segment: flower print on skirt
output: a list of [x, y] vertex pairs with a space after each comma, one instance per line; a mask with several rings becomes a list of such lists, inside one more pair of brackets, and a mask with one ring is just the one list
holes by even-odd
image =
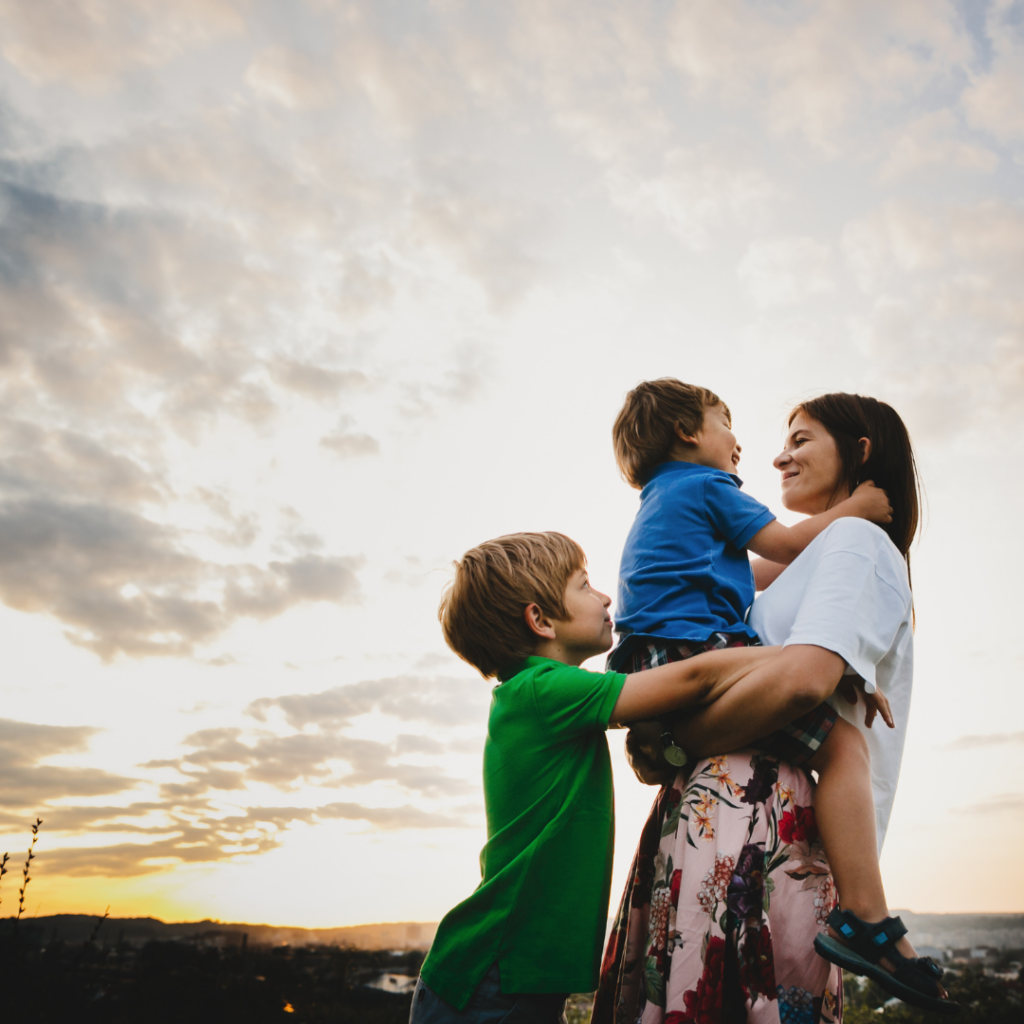
[[835, 903], [835, 888], [819, 838], [813, 807], [814, 785], [804, 771], [753, 750], [698, 761], [688, 779], [683, 772], [660, 792], [646, 824], [604, 958], [593, 1018], [594, 1024], [733, 1024], [838, 1024], [842, 1016], [841, 971], [815, 955], [812, 942]]

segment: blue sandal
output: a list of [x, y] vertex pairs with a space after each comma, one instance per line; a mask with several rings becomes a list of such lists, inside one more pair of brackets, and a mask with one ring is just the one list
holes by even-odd
[[[892, 995], [913, 1006], [949, 1015], [960, 1013], [960, 1005], [939, 995], [939, 981], [945, 972], [929, 957], [909, 958], [902, 955], [894, 944], [908, 932], [900, 917], [890, 917], [873, 924], [865, 922], [852, 913], [835, 908], [829, 915], [827, 924], [843, 938], [839, 940], [827, 934], [819, 934], [814, 941], [815, 950], [823, 958], [857, 975], [869, 977]], [[896, 968], [892, 973], [878, 963], [884, 957]]]

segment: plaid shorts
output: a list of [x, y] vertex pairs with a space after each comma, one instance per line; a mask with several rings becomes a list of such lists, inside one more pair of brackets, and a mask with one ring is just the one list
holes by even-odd
[[[807, 762], [820, 747], [835, 724], [837, 713], [829, 703], [823, 703], [782, 728], [754, 742], [751, 746], [792, 765], [801, 765]], [[679, 661], [710, 651], [745, 646], [761, 646], [760, 639], [743, 634], [733, 635], [715, 632], [707, 641], [697, 644], [665, 642], [649, 642], [637, 645], [629, 654], [620, 671], [628, 673], [638, 672]]]

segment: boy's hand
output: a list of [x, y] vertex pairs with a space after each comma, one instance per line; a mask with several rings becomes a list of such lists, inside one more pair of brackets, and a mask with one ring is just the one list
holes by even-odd
[[871, 729], [875, 717], [880, 714], [886, 725], [890, 728], [894, 728], [895, 724], [887, 698], [879, 689], [870, 694], [863, 689], [863, 681], [860, 677], [844, 676], [837, 688], [847, 702], [854, 705], [858, 703], [859, 697], [863, 696], [866, 704], [865, 721], [865, 726]]
[[662, 755], [661, 737], [665, 728], [659, 720], [645, 720], [632, 723], [626, 737], [625, 746], [627, 758], [634, 773], [640, 782], [646, 785], [663, 785], [672, 781], [678, 769], [668, 764]]
[[882, 489], [875, 486], [871, 480], [862, 483], [856, 488], [849, 500], [853, 502], [857, 515], [877, 524], [892, 522], [892, 508], [887, 493]]

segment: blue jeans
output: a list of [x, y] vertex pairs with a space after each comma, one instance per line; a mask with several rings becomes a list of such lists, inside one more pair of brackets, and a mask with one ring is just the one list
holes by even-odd
[[565, 1024], [565, 995], [502, 994], [498, 966], [494, 963], [478, 985], [465, 1009], [460, 1012], [433, 993], [419, 978], [413, 997], [409, 1024]]

